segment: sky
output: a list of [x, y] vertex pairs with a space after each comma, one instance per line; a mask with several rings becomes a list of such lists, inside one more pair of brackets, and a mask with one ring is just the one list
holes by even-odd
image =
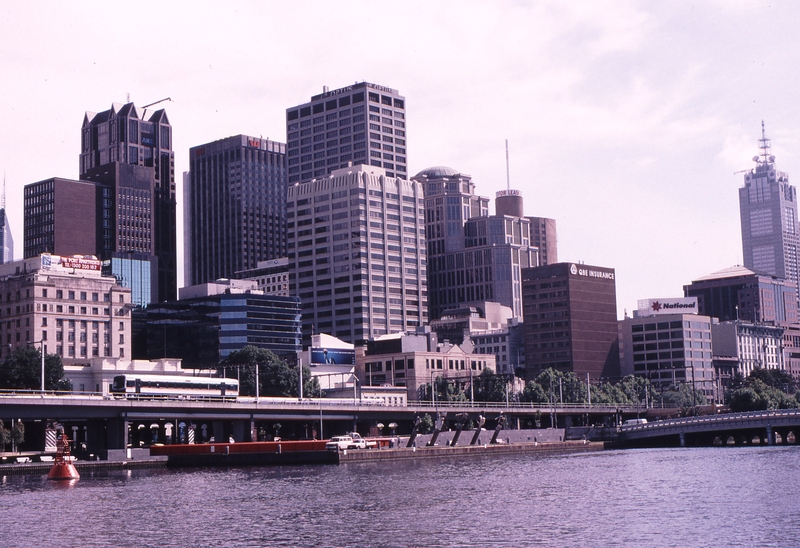
[[[52, 177], [78, 178], [81, 124], [86, 111], [99, 112], [130, 98], [138, 107], [169, 97], [163, 104], [172, 126], [180, 221], [182, 214], [182, 173], [188, 169], [188, 148], [232, 135], [245, 134], [285, 142], [285, 109], [309, 101], [312, 95], [364, 81], [390, 87], [406, 97], [409, 175], [439, 164], [472, 175], [478, 193], [491, 198], [507, 186], [505, 143], [508, 139], [510, 186], [523, 192], [525, 215], [556, 218], [559, 261], [616, 268], [618, 316], [634, 311], [639, 299], [683, 296], [682, 286], [702, 276], [743, 262], [737, 191], [758, 150], [763, 119], [778, 169], [800, 178], [800, 7], [797, 3], [723, 0], [654, 2], [550, 1], [261, 1], [201, 2], [5, 2], [0, 9], [0, 164], [6, 183], [6, 205], [19, 259], [23, 250], [23, 186]], [[182, 265], [182, 232], [179, 226], [179, 261]]]

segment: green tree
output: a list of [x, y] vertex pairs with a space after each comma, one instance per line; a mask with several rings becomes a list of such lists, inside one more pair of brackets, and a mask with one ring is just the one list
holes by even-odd
[[681, 414], [686, 415], [694, 414], [694, 409], [698, 406], [707, 404], [707, 397], [701, 392], [693, 387], [691, 383], [683, 383], [671, 387], [660, 395], [664, 405], [668, 407], [674, 407], [681, 408]]
[[[292, 367], [272, 352], [266, 349], [248, 345], [239, 350], [233, 352], [224, 360], [221, 368], [225, 370], [228, 378], [235, 378], [239, 375], [240, 385], [239, 390], [242, 395], [255, 396], [256, 367], [258, 367], [259, 395], [264, 396], [277, 396], [284, 397], [299, 396], [299, 379], [300, 371], [298, 366]], [[310, 368], [303, 366], [303, 388], [304, 396], [318, 395], [320, 391], [317, 378], [312, 378]]]
[[746, 380], [746, 386], [735, 391], [731, 394], [730, 403], [731, 410], [736, 412], [773, 409], [777, 409], [798, 408], [798, 398], [788, 395], [780, 389], [772, 387], [758, 378], [761, 375], [751, 376]]
[[10, 444], [12, 439], [11, 432], [9, 429], [5, 428], [4, 424], [2, 420], [0, 420], [0, 450], [5, 451], [5, 447]]
[[549, 395], [540, 384], [535, 381], [528, 381], [519, 396], [519, 400], [522, 402], [543, 403], [549, 402]]
[[498, 375], [491, 369], [484, 369], [478, 377], [474, 378], [474, 397], [475, 401], [492, 402], [504, 402], [506, 399], [507, 382], [506, 377]]
[[20, 445], [24, 442], [25, 436], [25, 429], [24, 425], [21, 420], [17, 420], [11, 430], [11, 437], [13, 442], [18, 452], [20, 449]]
[[748, 377], [748, 381], [759, 380], [768, 386], [782, 391], [789, 394], [794, 394], [796, 390], [796, 384], [791, 374], [784, 370], [756, 368], [752, 371]]
[[[26, 346], [18, 348], [0, 364], [0, 388], [40, 390], [41, 386], [41, 352], [35, 348]], [[45, 354], [45, 390], [72, 391], [71, 382], [64, 378], [64, 370], [60, 356], [53, 354]]]
[[620, 383], [602, 383], [591, 387], [591, 400], [593, 404], [626, 404], [631, 403], [627, 395], [623, 389]]
[[561, 402], [566, 403], [587, 403], [587, 393], [586, 384], [582, 381], [572, 372], [564, 372], [551, 368], [549, 368], [538, 375], [535, 382], [541, 386], [547, 396], [545, 401], [549, 403], [552, 394], [552, 402], [557, 403]]
[[637, 404], [651, 404], [659, 397], [658, 393], [648, 379], [644, 377], [635, 375], [629, 375], [620, 380], [619, 387], [624, 393], [627, 399], [626, 403]]
[[434, 422], [431, 415], [426, 413], [421, 418], [419, 426], [419, 432], [425, 434], [431, 433], [434, 428]]
[[[433, 382], [436, 401], [468, 401], [469, 397], [457, 381], [451, 381], [443, 377], [436, 377]], [[429, 383], [421, 386], [418, 392], [420, 400], [425, 401], [433, 401], [432, 397], [431, 386]]]

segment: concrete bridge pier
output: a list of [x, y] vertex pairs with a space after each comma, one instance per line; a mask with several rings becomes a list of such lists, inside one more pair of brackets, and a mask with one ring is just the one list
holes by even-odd
[[[780, 445], [789, 445], [789, 435], [793, 430], [786, 428], [782, 428], [780, 429], [776, 429], [776, 444], [777, 442], [777, 436], [780, 436]], [[794, 441], [797, 443], [797, 440]]]
[[679, 432], [680, 447], [686, 447], [685, 435], [684, 432]]
[[773, 430], [771, 425], [767, 425], [766, 430], [766, 434], [767, 444], [771, 446], [775, 444], [775, 438]]

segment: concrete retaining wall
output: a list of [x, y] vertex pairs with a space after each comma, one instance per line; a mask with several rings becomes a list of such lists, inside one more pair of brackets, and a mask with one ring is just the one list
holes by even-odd
[[[523, 429], [521, 430], [501, 430], [498, 436], [498, 442], [506, 444], [531, 443], [548, 443], [565, 441], [565, 429]], [[448, 446], [455, 435], [455, 431], [442, 431], [437, 438], [437, 446]], [[475, 430], [461, 432], [457, 447], [468, 446], [474, 435]], [[494, 430], [485, 430], [480, 433], [477, 445], [488, 444], [494, 434]], [[431, 438], [431, 434], [417, 435], [414, 443], [414, 447], [426, 447]], [[405, 447], [408, 440], [408, 435], [400, 439], [400, 447]]]

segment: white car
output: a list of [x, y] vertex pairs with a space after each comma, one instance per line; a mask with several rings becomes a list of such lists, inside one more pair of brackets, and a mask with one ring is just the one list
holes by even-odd
[[353, 448], [357, 448], [356, 444], [351, 436], [347, 435], [348, 436], [334, 436], [327, 442], [325, 446], [326, 450], [334, 450], [339, 451]]

